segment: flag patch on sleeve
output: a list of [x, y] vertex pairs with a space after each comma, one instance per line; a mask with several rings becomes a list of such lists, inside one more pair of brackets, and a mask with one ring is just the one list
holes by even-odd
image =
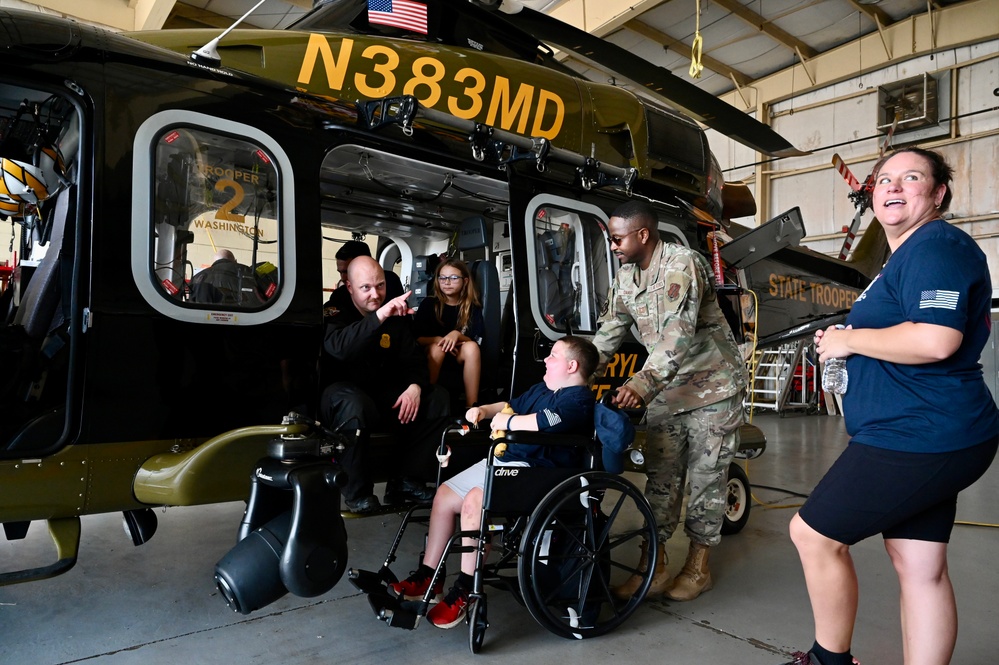
[[561, 416], [556, 412], [546, 408], [542, 410], [549, 423], [549, 427], [554, 427], [562, 422]]
[[952, 310], [956, 309], [959, 297], [959, 292], [946, 290], [927, 290], [921, 292], [919, 309], [935, 308]]

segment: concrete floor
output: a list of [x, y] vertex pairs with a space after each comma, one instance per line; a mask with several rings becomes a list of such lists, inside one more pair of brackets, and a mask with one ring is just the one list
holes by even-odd
[[[0, 664], [47, 665], [84, 662], [96, 665], [202, 664], [423, 663], [471, 658], [465, 625], [446, 632], [423, 623], [414, 632], [390, 628], [374, 618], [364, 597], [344, 579], [327, 595], [311, 599], [288, 596], [247, 617], [226, 608], [213, 583], [213, 565], [233, 545], [243, 503], [159, 511], [159, 531], [149, 543], [135, 549], [125, 538], [118, 515], [84, 517], [80, 561], [68, 574], [43, 582], [0, 588]], [[800, 566], [786, 529], [800, 498], [791, 493], [808, 493], [847, 441], [841, 418], [834, 417], [762, 414], [755, 421], [768, 435], [769, 448], [762, 457], [747, 464], [756, 502], [744, 532], [726, 539], [711, 553], [716, 588], [691, 603], [647, 602], [626, 624], [610, 635], [580, 642], [564, 640], [542, 629], [508, 593], [490, 591], [489, 626], [479, 661], [505, 663], [644, 663], [776, 665], [787, 660], [787, 653], [812, 644], [812, 622]], [[950, 567], [958, 598], [961, 627], [954, 663], [964, 665], [995, 663], [994, 634], [999, 621], [999, 579], [994, 562], [999, 543], [999, 529], [957, 525], [951, 544]], [[897, 583], [879, 538], [859, 543], [853, 550], [862, 590], [854, 653], [866, 665], [901, 664]], [[377, 569], [398, 525], [395, 516], [348, 521], [351, 566]], [[998, 523], [999, 464], [961, 498], [958, 520]], [[44, 528], [34, 524], [26, 541], [0, 543], [0, 566], [8, 570], [23, 560], [54, 557]], [[409, 537], [394, 570], [404, 576], [414, 564], [421, 542]], [[672, 571], [681, 568], [687, 544], [679, 534], [668, 543]]]

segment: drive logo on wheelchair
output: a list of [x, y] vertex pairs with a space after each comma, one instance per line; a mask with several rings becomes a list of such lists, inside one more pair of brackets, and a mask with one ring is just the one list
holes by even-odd
[[518, 476], [519, 469], [513, 469], [499, 468], [494, 471], [494, 476], [499, 477], [514, 477]]

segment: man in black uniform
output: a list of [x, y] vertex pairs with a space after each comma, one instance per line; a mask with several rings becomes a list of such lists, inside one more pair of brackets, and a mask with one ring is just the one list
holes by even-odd
[[193, 276], [190, 282], [191, 301], [198, 303], [233, 305], [244, 307], [256, 307], [264, 302], [258, 291], [253, 269], [237, 262], [232, 252], [227, 249], [221, 249], [215, 254], [213, 264]]
[[[371, 257], [370, 247], [363, 241], [351, 240], [344, 243], [335, 254], [335, 261], [341, 284], [335, 289], [327, 302], [326, 306], [343, 303], [348, 296], [346, 292], [347, 269], [352, 260], [362, 256]], [[403, 293], [403, 287], [400, 277], [389, 270], [386, 274], [386, 299], [392, 299]]]
[[341, 308], [334, 304], [327, 308], [324, 348], [331, 361], [327, 366], [336, 381], [323, 390], [321, 418], [330, 426], [355, 433], [355, 440], [340, 462], [349, 476], [344, 496], [347, 508], [354, 512], [370, 512], [381, 505], [373, 493], [371, 473], [366, 461], [370, 428], [384, 429], [394, 433], [399, 447], [396, 468], [391, 470], [385, 496], [387, 504], [403, 500], [430, 502], [434, 493], [424, 485], [436, 462], [434, 451], [448, 413], [447, 391], [429, 385], [425, 355], [413, 336], [409, 316], [413, 311], [406, 302], [408, 292], [385, 302], [385, 274], [373, 258], [361, 256], [351, 261], [347, 273], [346, 287], [350, 297], [349, 304]]

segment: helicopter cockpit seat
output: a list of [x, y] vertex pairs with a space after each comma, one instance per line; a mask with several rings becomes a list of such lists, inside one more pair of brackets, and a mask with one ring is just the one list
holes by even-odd
[[12, 324], [22, 328], [29, 338], [40, 340], [64, 322], [64, 318], [59, 307], [62, 297], [60, 264], [62, 256], [62, 247], [66, 221], [69, 215], [73, 191], [68, 190], [56, 196], [55, 205], [52, 216], [50, 236], [46, 248], [45, 256], [34, 271], [21, 299]]
[[574, 233], [562, 229], [544, 231], [539, 235], [537, 243], [537, 261], [539, 300], [543, 315], [550, 325], [559, 329], [564, 328], [572, 315], [575, 303], [575, 297], [571, 274], [574, 249]]
[[14, 365], [16, 369], [0, 393], [9, 409], [5, 409], [5, 419], [12, 418], [9, 422], [0, 423], [0, 434], [17, 427], [16, 432], [3, 446], [8, 450], [43, 450], [56, 443], [63, 432], [64, 405], [38, 393], [46, 382], [46, 375], [64, 363], [68, 345], [65, 334], [68, 315], [66, 299], [63, 240], [75, 201], [75, 188], [70, 187], [46, 202], [52, 211], [45, 254], [31, 275], [6, 334], [21, 336], [19, 357]]

